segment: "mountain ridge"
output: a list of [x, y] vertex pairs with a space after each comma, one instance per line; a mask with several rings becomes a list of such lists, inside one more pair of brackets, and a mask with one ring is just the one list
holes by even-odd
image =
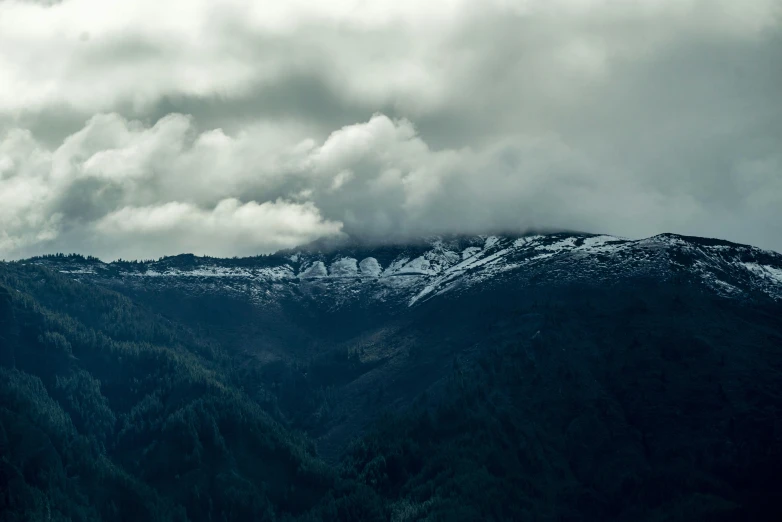
[[[75, 256], [38, 257], [17, 262], [43, 264], [79, 279], [87, 279], [113, 285], [163, 284], [153, 279], [168, 278], [193, 287], [193, 278], [203, 283], [221, 277], [224, 291], [244, 293], [258, 303], [291, 298], [300, 291], [320, 287], [323, 293], [337, 297], [338, 304], [358, 300], [365, 302], [392, 301], [412, 306], [427, 299], [481, 283], [515, 279], [523, 284], [531, 284], [540, 279], [556, 285], [567, 280], [586, 281], [598, 279], [604, 284], [612, 284], [612, 279], [650, 277], [664, 280], [683, 276], [698, 280], [711, 291], [726, 297], [746, 298], [763, 294], [773, 299], [782, 299], [782, 254], [724, 240], [665, 233], [637, 240], [605, 235], [578, 233], [459, 236], [437, 236], [406, 244], [372, 246], [361, 242], [349, 242], [326, 248], [317, 242], [298, 249], [290, 249], [263, 256], [239, 258], [217, 258], [184, 254], [162, 258], [156, 261], [118, 261], [106, 263], [94, 258]], [[557, 279], [551, 276], [552, 270], [558, 274]]]

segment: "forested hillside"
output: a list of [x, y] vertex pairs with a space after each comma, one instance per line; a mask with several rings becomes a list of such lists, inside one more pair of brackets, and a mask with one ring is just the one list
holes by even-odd
[[[713, 295], [697, 287], [638, 281], [626, 286], [511, 287], [486, 285], [456, 298], [427, 303], [391, 317], [350, 309], [278, 322], [276, 328], [297, 330], [258, 338], [250, 345], [225, 314], [208, 320], [192, 311], [175, 312], [176, 294], [158, 308], [149, 295], [140, 300], [30, 263], [0, 263], [0, 520], [355, 520], [548, 520], [553, 521], [780, 520], [782, 504], [782, 306], [769, 298], [739, 301]], [[253, 358], [251, 349], [279, 352], [290, 339], [310, 345], [289, 346], [294, 358]], [[231, 312], [244, 310], [238, 302], [223, 301]], [[274, 321], [268, 319], [248, 329], [253, 333]]]
[[77, 283], [43, 269], [3, 265], [0, 274], [0, 340], [2, 363], [0, 385], [0, 446], [2, 450], [0, 511], [5, 520], [246, 520], [252, 516], [271, 519], [277, 514], [299, 514], [313, 505], [331, 485], [331, 472], [314, 457], [311, 444], [276, 423], [232, 383], [226, 360], [215, 346], [194, 338], [187, 330], [146, 311], [116, 293]]

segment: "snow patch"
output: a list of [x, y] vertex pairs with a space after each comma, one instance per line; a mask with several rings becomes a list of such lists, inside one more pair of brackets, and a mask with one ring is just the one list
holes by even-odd
[[766, 265], [761, 265], [757, 263], [745, 262], [741, 264], [754, 274], [769, 280], [776, 284], [782, 285], [782, 269], [777, 268]]
[[556, 242], [552, 244], [543, 246], [542, 249], [552, 252], [559, 252], [565, 250], [572, 250], [576, 249], [576, 245], [577, 237], [569, 237], [562, 240]]
[[357, 259], [345, 257], [337, 260], [332, 263], [330, 267], [330, 275], [333, 277], [354, 277], [358, 275]]
[[394, 274], [400, 271], [409, 261], [409, 257], [403, 256], [394, 260], [385, 271], [386, 275]]
[[359, 263], [359, 267], [361, 271], [362, 275], [366, 275], [372, 277], [377, 277], [381, 274], [383, 270], [380, 264], [375, 257], [369, 257], [364, 259]]
[[522, 247], [535, 242], [544, 236], [538, 235], [532, 235], [530, 236], [526, 236], [516, 239], [513, 243], [513, 247], [518, 248]]
[[616, 251], [621, 246], [613, 242], [622, 241], [614, 236], [602, 235], [600, 236], [595, 236], [584, 239], [582, 246], [580, 248], [597, 252]]
[[473, 247], [468, 247], [463, 250], [461, 254], [461, 258], [462, 260], [466, 260], [472, 257], [482, 250], [480, 247], [471, 246]]
[[497, 244], [500, 240], [500, 238], [496, 236], [490, 236], [486, 238], [483, 249], [486, 250], [490, 249], [492, 247]]
[[301, 272], [299, 277], [303, 279], [312, 278], [319, 278], [326, 277], [328, 274], [325, 265], [322, 261], [316, 261]]
[[58, 272], [65, 274], [91, 274], [93, 275], [97, 273], [91, 268], [82, 268], [80, 269], [61, 270]]
[[423, 274], [432, 275], [438, 272], [433, 269], [430, 261], [424, 256], [417, 257], [402, 267], [397, 273], [400, 274]]

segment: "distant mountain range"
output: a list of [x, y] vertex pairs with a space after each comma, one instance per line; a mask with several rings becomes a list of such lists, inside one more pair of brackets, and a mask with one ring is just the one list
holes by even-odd
[[558, 234], [432, 237], [404, 244], [369, 244], [355, 241], [321, 242], [267, 256], [227, 259], [179, 255], [158, 260], [108, 263], [76, 255], [47, 256], [0, 264], [0, 489], [0, 520], [75, 519], [244, 520], [644, 520], [780, 520], [782, 472], [782, 254], [726, 241], [666, 234], [636, 241], [604, 235]]

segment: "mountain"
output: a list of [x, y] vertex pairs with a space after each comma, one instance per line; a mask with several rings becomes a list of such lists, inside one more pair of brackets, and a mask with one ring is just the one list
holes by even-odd
[[[268, 388], [306, 376], [303, 383], [290, 383], [297, 396], [283, 405], [281, 414], [296, 415], [296, 425], [318, 438], [322, 456], [337, 458], [355, 434], [375, 418], [361, 406], [362, 397], [378, 387], [391, 388], [381, 406], [403, 408], [449, 372], [451, 360], [491, 326], [473, 314], [489, 306], [498, 318], [509, 310], [558, 294], [622, 293], [649, 286], [728, 299], [732, 302], [778, 302], [782, 297], [782, 254], [723, 241], [666, 234], [635, 241], [610, 236], [564, 233], [560, 234], [512, 236], [435, 237], [404, 245], [374, 245], [348, 241], [314, 243], [301, 249], [252, 258], [218, 259], [183, 255], [147, 262], [103, 263], [95, 259], [59, 257], [30, 260], [26, 263], [48, 266], [76, 280], [119, 291], [168, 318], [181, 322], [239, 355], [245, 368], [263, 367], [264, 396], [279, 398], [279, 390], [268, 394]], [[344, 423], [324, 418], [319, 399], [310, 399], [310, 408], [302, 408], [300, 394], [319, 394], [328, 387], [340, 409], [348, 409]], [[459, 349], [451, 345], [435, 356], [430, 332], [444, 329], [452, 334]], [[407, 355], [420, 350], [432, 358], [427, 365]], [[449, 325], [450, 317], [438, 317], [450, 308], [453, 319], [466, 314], [459, 325]], [[310, 366], [308, 371], [289, 373], [289, 369]]]
[[75, 257], [36, 259], [30, 262], [49, 264], [77, 279], [130, 289], [143, 287], [146, 291], [176, 288], [188, 295], [207, 293], [241, 294], [256, 305], [273, 305], [290, 300], [308, 301], [332, 309], [359, 304], [372, 306], [383, 304], [410, 307], [441, 295], [460, 292], [479, 284], [535, 284], [558, 285], [587, 282], [604, 285], [621, 284], [624, 279], [652, 278], [664, 282], [679, 278], [698, 279], [710, 291], [727, 297], [746, 298], [760, 292], [778, 299], [782, 298], [782, 254], [724, 241], [665, 234], [642, 240], [630, 240], [604, 235], [570, 234], [515, 236], [490, 236], [435, 238], [412, 245], [391, 245], [376, 247], [354, 243], [332, 245], [315, 243], [303, 249], [254, 258], [222, 259], [184, 255], [137, 263], [107, 263]]
[[[267, 256], [226, 260], [183, 255], [153, 261], [108, 263], [75, 255], [54, 255], [0, 265], [0, 363], [3, 375], [0, 445], [4, 452], [0, 483], [15, 492], [7, 513], [53, 513], [54, 499], [72, 498], [74, 505], [61, 519], [107, 519], [138, 505], [126, 518], [158, 513], [160, 519], [206, 519], [415, 520], [778, 520], [782, 509], [776, 500], [782, 481], [782, 255], [725, 241], [665, 234], [637, 241], [601, 235], [563, 233], [515, 236], [436, 237], [405, 244], [317, 243]], [[32, 471], [36, 447], [23, 446], [20, 435], [29, 432], [53, 441], [46, 481]], [[101, 490], [105, 476], [114, 489]], [[98, 468], [76, 463], [97, 460]]]

